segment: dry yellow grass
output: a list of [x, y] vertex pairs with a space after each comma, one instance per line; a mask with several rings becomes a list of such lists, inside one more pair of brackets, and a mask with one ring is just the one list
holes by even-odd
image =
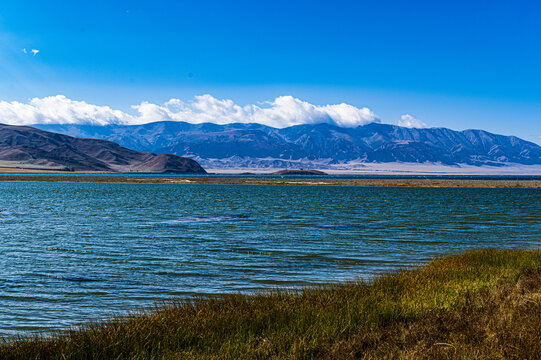
[[254, 295], [229, 295], [217, 298], [173, 301], [133, 315], [88, 324], [80, 328], [61, 333], [12, 340], [0, 346], [0, 359], [311, 359], [534, 359], [541, 356], [541, 250], [481, 250], [437, 259], [422, 267], [381, 275], [368, 282], [361, 281], [300, 289], [276, 290]]

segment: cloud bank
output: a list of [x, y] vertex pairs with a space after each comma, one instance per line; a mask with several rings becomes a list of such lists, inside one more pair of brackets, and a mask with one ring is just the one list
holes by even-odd
[[178, 99], [172, 99], [163, 104], [155, 104], [147, 102], [132, 106], [136, 114], [131, 114], [105, 106], [99, 106], [80, 101], [72, 100], [62, 95], [31, 99], [28, 103], [0, 101], [0, 123], [15, 125], [50, 124], [81, 124], [98, 125], [121, 124], [130, 125], [161, 121], [182, 121], [192, 123], [203, 123], [207, 122], [219, 124], [236, 123], [257, 123], [280, 128], [296, 125], [320, 123], [327, 123], [343, 127], [354, 127], [380, 121], [377, 115], [366, 107], [359, 108], [345, 103], [321, 106], [312, 104], [290, 96], [280, 96], [271, 101], [259, 104], [239, 105], [228, 99], [220, 100], [208, 94], [194, 97], [193, 101], [185, 102]]
[[401, 116], [401, 118], [398, 122], [398, 126], [400, 126], [410, 128], [426, 128], [427, 126], [428, 125], [408, 114], [406, 114]]
[[119, 110], [114, 110], [107, 106], [100, 106], [89, 104], [83, 101], [76, 101], [69, 99], [62, 95], [41, 98], [34, 98], [28, 103], [0, 101], [0, 123], [15, 125], [50, 124], [86, 124], [97, 125], [120, 124], [129, 124], [133, 117]]

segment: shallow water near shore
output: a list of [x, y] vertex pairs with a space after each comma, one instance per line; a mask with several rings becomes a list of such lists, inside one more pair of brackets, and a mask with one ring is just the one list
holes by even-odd
[[91, 319], [121, 313], [175, 297], [234, 292], [251, 292], [275, 286], [289, 286], [354, 279], [398, 267], [414, 265], [435, 256], [481, 247], [510, 247], [539, 248], [541, 229], [541, 189], [482, 189], [296, 186], [211, 185], [84, 183], [29, 183], [0, 182], [0, 335], [5, 336], [67, 327]]

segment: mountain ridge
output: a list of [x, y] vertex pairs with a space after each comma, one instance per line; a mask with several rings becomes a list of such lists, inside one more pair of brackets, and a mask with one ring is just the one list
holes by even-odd
[[221, 125], [210, 123], [194, 124], [183, 122], [161, 121], [139, 125], [36, 125], [37, 128], [71, 135], [115, 141], [123, 146], [140, 151], [159, 153], [163, 152], [192, 157], [207, 167], [244, 167], [261, 168], [298, 166], [324, 168], [336, 166], [353, 167], [363, 163], [385, 162], [440, 163], [446, 165], [464, 164], [478, 166], [488, 165], [499, 166], [512, 163], [526, 165], [541, 165], [541, 146], [514, 136], [506, 136], [475, 129], [457, 131], [446, 128], [408, 128], [387, 124], [372, 123], [354, 128], [344, 128], [325, 123], [297, 125], [281, 129], [255, 123], [236, 123]]

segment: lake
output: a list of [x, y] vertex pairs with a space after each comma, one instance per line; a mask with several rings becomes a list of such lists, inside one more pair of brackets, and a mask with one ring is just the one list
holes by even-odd
[[119, 314], [171, 298], [234, 292], [251, 292], [278, 286], [289, 286], [356, 279], [399, 267], [415, 265], [432, 257], [478, 247], [539, 248], [541, 229], [541, 189], [492, 189], [229, 185], [1, 182], [0, 187], [0, 336], [68, 327], [92, 319]]

